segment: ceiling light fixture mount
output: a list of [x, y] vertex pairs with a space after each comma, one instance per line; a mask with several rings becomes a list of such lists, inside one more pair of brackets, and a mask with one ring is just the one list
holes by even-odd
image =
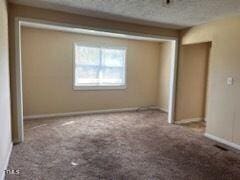
[[163, 0], [163, 5], [164, 7], [168, 7], [172, 4], [174, 0]]

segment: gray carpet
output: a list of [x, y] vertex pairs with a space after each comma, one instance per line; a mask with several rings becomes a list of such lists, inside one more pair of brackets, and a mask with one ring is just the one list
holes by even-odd
[[60, 180], [64, 179], [69, 180], [73, 179], [82, 180], [114, 180], [158, 180], [181, 179], [185, 180], [190, 179], [198, 180], [203, 179], [240, 179], [240, 153], [234, 150], [224, 151], [214, 146], [216, 143], [204, 137], [201, 132], [196, 132], [186, 127], [177, 125], [169, 125], [167, 122], [167, 115], [158, 111], [144, 111], [140, 112], [131, 112], [91, 115], [71, 117], [25, 121], [25, 142], [14, 146], [10, 160], [9, 169], [20, 169], [20, 175], [8, 175], [5, 179], [40, 180]]

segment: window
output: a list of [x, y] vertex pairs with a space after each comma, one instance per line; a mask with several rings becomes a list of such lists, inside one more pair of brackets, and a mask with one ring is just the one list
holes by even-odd
[[125, 66], [126, 48], [104, 47], [84, 46], [86, 45], [75, 44], [75, 58], [74, 62], [75, 66], [74, 67], [74, 89], [122, 89], [126, 88], [125, 75], [125, 70], [126, 70]]

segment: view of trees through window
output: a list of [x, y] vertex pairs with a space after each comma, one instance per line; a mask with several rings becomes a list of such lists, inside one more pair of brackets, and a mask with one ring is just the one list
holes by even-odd
[[118, 86], [125, 85], [125, 64], [126, 48], [115, 48], [95, 47], [76, 45], [75, 48], [75, 86]]

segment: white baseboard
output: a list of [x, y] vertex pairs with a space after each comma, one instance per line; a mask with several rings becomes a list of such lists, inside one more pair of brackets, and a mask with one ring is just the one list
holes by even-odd
[[174, 122], [177, 124], [183, 124], [187, 123], [196, 122], [202, 121], [205, 119], [202, 117], [198, 117], [200, 118], [195, 118], [185, 119], [177, 121]]
[[121, 112], [135, 111], [141, 108], [139, 107], [132, 107], [130, 108], [113, 109], [99, 110], [87, 111], [73, 112], [61, 113], [45, 114], [36, 115], [24, 116], [24, 120], [38, 119], [43, 118], [60, 117], [65, 117], [77, 115], [81, 115], [96, 114], [106, 113]]
[[208, 133], [203, 134], [206, 136], [204, 137], [206, 137], [213, 140], [226, 145], [236, 149], [239, 150], [240, 150], [240, 145], [229, 141], [224, 139]]
[[[13, 144], [12, 141], [9, 147], [8, 153], [6, 157], [6, 160], [5, 160], [3, 168], [5, 168], [2, 170], [6, 170], [8, 166], [10, 157], [12, 150]], [[5, 178], [5, 172], [3, 171], [4, 172], [0, 172], [2, 173], [0, 177], [0, 180], [4, 180]]]
[[164, 112], [167, 113], [168, 113], [168, 109], [163, 108], [159, 107], [158, 108], [159, 110]]

